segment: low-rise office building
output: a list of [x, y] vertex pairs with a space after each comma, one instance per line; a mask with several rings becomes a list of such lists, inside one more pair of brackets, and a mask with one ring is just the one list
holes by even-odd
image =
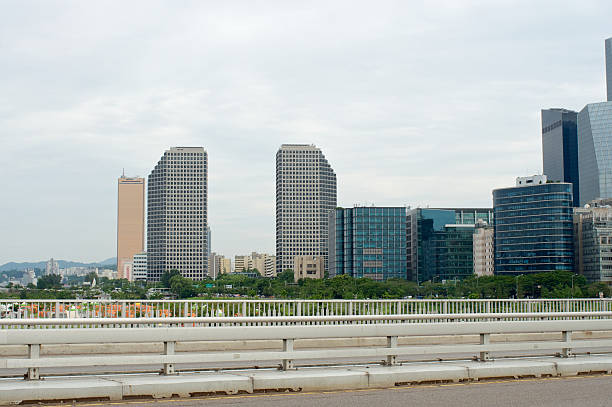
[[548, 182], [545, 174], [529, 177], [518, 177], [515, 186], [493, 190], [494, 219], [495, 274], [512, 274], [535, 273], [554, 271], [572, 271], [574, 266], [572, 210], [572, 183], [556, 182]]
[[431, 280], [450, 280], [468, 277], [474, 274], [474, 266], [473, 237], [475, 226], [478, 222], [493, 223], [493, 208], [416, 208], [408, 211], [406, 223], [407, 243], [407, 260], [408, 278], [413, 281], [420, 282]]
[[141, 252], [133, 256], [133, 260], [132, 265], [133, 263], [132, 274], [132, 281], [147, 281], [147, 252]]
[[395, 278], [406, 279], [406, 207], [355, 207], [353, 208], [338, 208], [330, 213], [329, 254], [329, 277], [346, 274], [356, 278], [364, 277], [379, 281]]
[[293, 269], [294, 271], [294, 281], [296, 282], [301, 279], [307, 278], [314, 279], [321, 279], [324, 277], [324, 273], [325, 261], [323, 256], [295, 256], [294, 259]]
[[239, 255], [235, 256], [234, 267], [234, 272], [244, 272], [248, 270], [256, 270], [263, 277], [276, 277], [276, 257], [265, 253], [252, 252], [251, 255]]
[[574, 228], [575, 270], [580, 274], [584, 275], [588, 282], [604, 282], [612, 286], [612, 199], [592, 201], [583, 208], [575, 208], [574, 213]]

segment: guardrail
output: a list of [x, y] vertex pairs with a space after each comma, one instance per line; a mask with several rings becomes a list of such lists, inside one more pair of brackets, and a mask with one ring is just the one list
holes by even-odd
[[[238, 318], [251, 326], [222, 326], [233, 318], [207, 318], [199, 323], [212, 323], [217, 327], [173, 327], [168, 324], [193, 323], [195, 318], [170, 318], [135, 319], [74, 321], [69, 319], [48, 322], [69, 326], [86, 322], [92, 326], [110, 324], [166, 323], [164, 327], [123, 329], [119, 328], [93, 328], [48, 329], [44, 331], [34, 331], [19, 329], [7, 329], [0, 331], [0, 345], [28, 345], [28, 358], [0, 358], [0, 369], [27, 369], [26, 378], [32, 380], [40, 379], [39, 368], [147, 365], [163, 365], [162, 373], [167, 375], [176, 374], [175, 365], [181, 363], [202, 363], [279, 361], [283, 370], [292, 369], [294, 360], [315, 359], [325, 360], [352, 357], [383, 357], [388, 365], [397, 365], [399, 356], [473, 353], [482, 361], [490, 360], [490, 352], [557, 350], [564, 357], [571, 356], [573, 348], [591, 349], [604, 347], [612, 349], [612, 339], [572, 340], [572, 331], [612, 331], [612, 319], [597, 319], [610, 317], [610, 312], [599, 313], [551, 313], [547, 316], [531, 313], [515, 314], [494, 314], [392, 315], [393, 323], [376, 323], [380, 321], [388, 321], [391, 316], [364, 316], [351, 318], [344, 316], [296, 317], [260, 317], [260, 321], [251, 321], [247, 318]], [[164, 353], [160, 355], [114, 355], [41, 358], [40, 345], [62, 344], [135, 343], [156, 343], [164, 343]], [[214, 341], [281, 340], [283, 344], [282, 351], [234, 351], [228, 352], [175, 354], [175, 342]], [[332, 348], [294, 351], [294, 339], [357, 338], [361, 337], [387, 337], [387, 347]], [[398, 337], [419, 336], [452, 336], [457, 335], [480, 335], [480, 344], [427, 345], [423, 346], [398, 346]], [[562, 341], [550, 341], [490, 343], [490, 334], [545, 333], [561, 332]], [[347, 319], [348, 325], [320, 325], [315, 328], [303, 324], [314, 321], [329, 323]], [[454, 322], [412, 324], [403, 322], [410, 320], [436, 321], [443, 317]], [[2, 324], [41, 324], [41, 320], [14, 321], [4, 320]], [[297, 325], [275, 326], [252, 326], [260, 322], [275, 322]], [[536, 318], [584, 318], [584, 320], [566, 319], [532, 321]], [[349, 324], [362, 319], [374, 322], [370, 324]], [[488, 320], [478, 322], [455, 322], [475, 318]], [[502, 321], [512, 317], [515, 321]]]
[[402, 299], [400, 300], [186, 300], [182, 301], [146, 300], [128, 301], [118, 300], [0, 300], [0, 318], [22, 319], [71, 318], [141, 318], [198, 317], [256, 317], [289, 316], [382, 315], [445, 314], [468, 313], [472, 314], [495, 313], [564, 312], [596, 312], [612, 311], [612, 299], [488, 299], [484, 300], [458, 299], [434, 300]]

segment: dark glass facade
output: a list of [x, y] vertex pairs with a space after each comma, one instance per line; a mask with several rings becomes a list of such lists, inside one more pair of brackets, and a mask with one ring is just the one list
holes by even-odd
[[498, 189], [493, 191], [495, 238], [495, 272], [500, 274], [509, 273], [519, 274], [531, 272], [543, 272], [560, 270], [573, 271], [572, 183], [544, 183], [542, 184]]
[[457, 278], [463, 278], [473, 274], [473, 235], [476, 222], [483, 221], [488, 224], [492, 224], [493, 212], [492, 208], [455, 208], [443, 209], [418, 208], [410, 211], [407, 217], [407, 234], [408, 246], [407, 251], [408, 273], [411, 280], [419, 282], [431, 280], [451, 280]]
[[365, 277], [380, 281], [386, 280], [390, 278], [406, 278], [406, 209], [402, 207], [357, 207], [353, 208], [338, 208], [330, 214], [329, 252], [329, 276], [347, 274], [357, 278]]
[[580, 186], [578, 156], [577, 112], [564, 109], [547, 109], [541, 112], [542, 120], [543, 172], [552, 181], [565, 182], [573, 184], [573, 206], [577, 207], [580, 206]]

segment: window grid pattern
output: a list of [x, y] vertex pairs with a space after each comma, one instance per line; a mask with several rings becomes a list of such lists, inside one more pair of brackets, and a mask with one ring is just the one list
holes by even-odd
[[200, 281], [208, 274], [207, 185], [207, 154], [202, 147], [174, 147], [164, 153], [148, 178], [147, 210], [147, 279], [151, 281], [159, 281], [163, 272], [176, 269], [185, 277]]
[[495, 253], [495, 273], [514, 273], [543, 272], [559, 270], [573, 271], [573, 234], [572, 183], [549, 183], [545, 184], [498, 189], [493, 191], [495, 227], [494, 235]]
[[276, 154], [276, 273], [293, 268], [295, 256], [323, 256], [326, 269], [328, 260], [328, 231], [329, 213], [335, 209], [337, 198], [337, 186], [336, 175], [321, 150], [313, 145], [295, 144], [283, 144]]
[[365, 277], [380, 281], [395, 278], [406, 279], [406, 209], [402, 207], [358, 207], [354, 208], [339, 208], [335, 210], [330, 218], [330, 226], [333, 230], [330, 234], [330, 276], [344, 274], [357, 278]]

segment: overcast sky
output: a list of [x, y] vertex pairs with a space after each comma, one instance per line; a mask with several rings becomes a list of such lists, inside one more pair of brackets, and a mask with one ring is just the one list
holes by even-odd
[[612, 1], [367, 1], [246, 1], [242, 2], [166, 1], [2, 1], [0, 9], [0, 263], [53, 258], [95, 262], [116, 255], [117, 177], [121, 174], [146, 176], [169, 146], [204, 146], [209, 154], [209, 222], [212, 229], [212, 249], [227, 256], [254, 251], [275, 253], [275, 154], [281, 143], [313, 143], [321, 148], [338, 176], [338, 205], [368, 204], [426, 206], [491, 206], [491, 189], [514, 184], [514, 178], [542, 171], [540, 108], [561, 107], [580, 109], [587, 103], [605, 100], [604, 39], [612, 35]]

